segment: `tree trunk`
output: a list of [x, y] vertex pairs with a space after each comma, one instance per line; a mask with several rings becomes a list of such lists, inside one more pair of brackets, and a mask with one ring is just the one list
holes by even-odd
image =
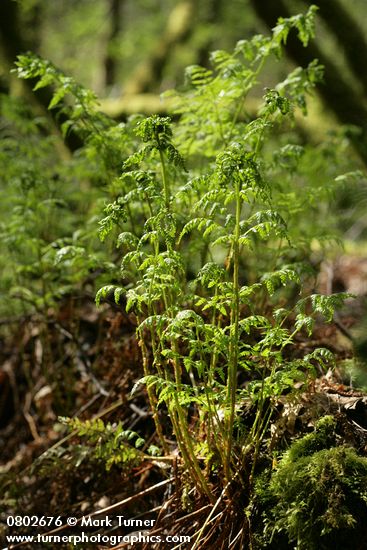
[[123, 4], [124, 0], [109, 0], [109, 7], [110, 29], [107, 45], [107, 53], [104, 61], [105, 75], [105, 83], [106, 87], [110, 87], [116, 84], [117, 76], [117, 68], [116, 57], [113, 51], [115, 44], [115, 42], [121, 31], [121, 19]]
[[30, 44], [25, 39], [20, 27], [19, 14], [19, 4], [13, 0], [1, 0], [0, 34], [0, 42], [3, 60], [9, 69], [11, 68], [18, 54], [26, 51], [30, 48]]

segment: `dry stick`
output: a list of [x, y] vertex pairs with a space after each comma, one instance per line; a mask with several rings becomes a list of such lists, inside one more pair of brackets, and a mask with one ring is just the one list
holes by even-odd
[[102, 397], [102, 395], [103, 394], [99, 393], [94, 395], [87, 401], [87, 403], [82, 406], [73, 416], [75, 418], [76, 418], [84, 412], [96, 401]]
[[[176, 524], [177, 523], [180, 521], [186, 520], [186, 519], [194, 516], [206, 509], [211, 507], [211, 505], [206, 505], [200, 509], [199, 510], [194, 512], [183, 518], [181, 518], [178, 520], [176, 520]], [[171, 549], [174, 550], [179, 550], [181, 547], [183, 543], [181, 543]], [[200, 531], [196, 531], [193, 536], [195, 536]], [[194, 548], [190, 550], [194, 550]], [[207, 520], [205, 521], [208, 521], [208, 517]]]
[[232, 541], [229, 546], [228, 549], [229, 550], [234, 547], [234, 546], [237, 541], [241, 536], [243, 532], [244, 528], [242, 527], [236, 536]]
[[[155, 485], [121, 501], [85, 516], [78, 519], [73, 527], [75, 527], [81, 523], [83, 519], [87, 520], [91, 518], [95, 517], [107, 512], [110, 512], [128, 504], [130, 504], [136, 500], [149, 494], [154, 493], [158, 489], [167, 485], [172, 482], [175, 478], [170, 478]], [[66, 524], [47, 532], [41, 535], [44, 536], [52, 535], [70, 528], [71, 526]], [[17, 548], [23, 546], [28, 543], [23, 542], [15, 545], [10, 546], [9, 549]]]
[[201, 536], [206, 527], [209, 523], [214, 513], [225, 495], [228, 488], [231, 483], [232, 482], [228, 482], [225, 486], [207, 518], [199, 532], [195, 542], [194, 541], [194, 545], [191, 550], [196, 550], [194, 549], [198, 548], [197, 543], [198, 543]]
[[[112, 547], [111, 550], [118, 550], [131, 546], [131, 542], [125, 542], [120, 545]], [[149, 532], [149, 537], [157, 535], [163, 532], [164, 531], [164, 527], [161, 527]], [[144, 547], [145, 549], [145, 544]]]
[[[208, 519], [206, 520], [208, 525], [212, 523], [222, 516], [223, 516], [224, 512], [225, 511], [221, 511], [213, 517], [208, 521]], [[205, 542], [207, 538], [207, 536], [203, 539], [197, 540], [196, 539], [195, 544], [198, 543], [201, 545], [201, 542]], [[193, 536], [197, 535], [200, 531], [200, 529], [193, 534]], [[176, 548], [180, 547], [180, 544], [179, 546], [172, 549], [173, 550]], [[200, 549], [200, 545], [196, 548]], [[195, 547], [194, 547], [190, 550], [194, 550]]]
[[[200, 541], [200, 545], [202, 548], [206, 548], [209, 546], [207, 546], [213, 534], [216, 530], [217, 528], [217, 524], [214, 523], [209, 531], [206, 535], [204, 539]], [[220, 543], [219, 542], [217, 539], [216, 544]], [[220, 515], [222, 515], [223, 512], [222, 511]]]
[[23, 414], [27, 422], [32, 435], [33, 439], [37, 442], [41, 441], [42, 439], [37, 430], [36, 423], [33, 417], [30, 413], [29, 411], [31, 403], [31, 396], [29, 393], [26, 397], [26, 403], [24, 407], [23, 408]]
[[[182, 525], [181, 527], [180, 524], [188, 521], [199, 515], [204, 511], [211, 507], [210, 503], [209, 505], [204, 506], [197, 510], [189, 514], [178, 519], [174, 522], [174, 527], [177, 527], [172, 532], [173, 535], [178, 535], [178, 529], [182, 529]], [[171, 550], [180, 549], [182, 545], [186, 543], [186, 541], [184, 541], [176, 546]], [[167, 516], [164, 518], [166, 521], [169, 516]]]
[[[131, 542], [125, 542], [120, 545], [110, 548], [110, 550], [121, 550], [125, 548], [131, 548]], [[157, 533], [162, 531], [156, 531], [153, 533]], [[145, 544], [144, 547], [141, 548], [145, 549], [146, 548]], [[151, 536], [151, 532], [149, 532], [149, 536]]]
[[189, 519], [191, 519], [205, 510], [212, 507], [210, 506], [212, 505], [208, 504], [197, 510], [189, 514], [177, 519], [175, 522], [176, 524], [181, 523]]

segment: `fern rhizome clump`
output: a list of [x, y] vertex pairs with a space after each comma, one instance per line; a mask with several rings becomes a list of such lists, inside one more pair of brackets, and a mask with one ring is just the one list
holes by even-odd
[[[182, 466], [181, 473], [191, 499], [207, 499], [212, 507], [191, 548], [209, 548], [215, 533], [209, 528], [215, 512], [238, 503], [243, 515], [228, 536], [236, 540], [231, 547], [251, 542], [251, 503], [265, 442], [280, 396], [306, 387], [319, 371], [334, 361], [329, 349], [311, 347], [303, 356], [296, 344], [300, 334], [311, 336], [317, 318], [331, 322], [335, 310], [350, 296], [344, 293], [322, 296], [311, 291], [315, 276], [311, 261], [313, 243], [324, 244], [330, 237], [318, 205], [329, 197], [333, 181], [315, 187], [299, 168], [309, 153], [291, 131], [297, 109], [306, 113], [306, 97], [322, 77], [322, 68], [315, 60], [307, 67], [294, 69], [283, 81], [264, 91], [263, 100], [256, 113], [248, 111], [248, 94], [260, 85], [265, 62], [279, 59], [289, 33], [295, 31], [305, 48], [313, 35], [315, 7], [306, 14], [280, 20], [270, 37], [259, 36], [238, 42], [233, 53], [217, 51], [211, 55], [212, 68], [189, 67], [183, 89], [169, 94], [174, 106], [175, 121], [166, 116], [133, 117], [125, 124], [116, 125], [97, 113], [90, 97], [71, 85], [52, 65], [26, 55], [20, 58], [18, 72], [24, 78], [41, 78], [41, 84], [57, 87], [50, 108], [54, 108], [70, 93], [77, 105], [65, 103], [70, 121], [65, 130], [80, 128], [86, 143], [83, 154], [97, 165], [108, 203], [99, 222], [99, 238], [111, 246], [101, 268], [108, 267], [109, 283], [97, 290], [96, 304], [110, 297], [135, 319], [145, 377], [137, 383], [146, 387], [161, 455], [173, 456], [177, 444]], [[96, 446], [101, 437], [105, 443], [98, 454], [110, 466], [128, 457], [139, 460], [139, 453], [112, 437], [113, 426], [103, 438], [104, 425], [77, 425], [78, 433]], [[70, 246], [59, 249], [58, 260], [80, 257], [80, 249]], [[272, 481], [275, 495], [282, 473]], [[354, 457], [347, 455], [339, 461], [353, 462]], [[314, 227], [304, 222], [314, 217]], [[320, 456], [320, 461], [338, 458]]]

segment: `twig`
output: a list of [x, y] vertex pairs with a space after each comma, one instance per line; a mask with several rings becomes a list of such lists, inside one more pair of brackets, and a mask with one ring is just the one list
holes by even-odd
[[241, 536], [244, 528], [242, 527], [236, 536], [232, 541], [228, 547], [228, 550], [229, 550], [234, 547], [234, 546], [237, 541]]
[[73, 416], [74, 418], [77, 417], [84, 412], [96, 401], [102, 397], [102, 395], [103, 394], [99, 393], [91, 397], [86, 404], [83, 405]]
[[29, 411], [30, 411], [31, 404], [32, 400], [32, 395], [28, 392], [25, 399], [25, 403], [23, 409], [23, 414], [27, 422], [32, 435], [32, 436], [36, 442], [40, 441], [42, 439], [37, 430], [36, 424], [32, 416]]
[[[199, 531], [197, 537], [191, 550], [196, 550], [194, 549], [198, 548], [198, 543], [202, 534], [209, 523], [214, 513], [225, 495], [231, 483], [231, 481], [226, 484], [221, 493], [219, 497], [213, 507], [211, 511], [203, 525]], [[176, 549], [171, 549], [174, 550]]]
[[212, 507], [208, 504], [197, 510], [187, 515], [177, 519], [175, 522], [177, 524], [181, 523], [198, 515], [205, 510]]
[[344, 336], [346, 336], [350, 341], [354, 342], [354, 339], [352, 335], [348, 330], [342, 323], [338, 317], [337, 313], [334, 313], [334, 323], [336, 326]]

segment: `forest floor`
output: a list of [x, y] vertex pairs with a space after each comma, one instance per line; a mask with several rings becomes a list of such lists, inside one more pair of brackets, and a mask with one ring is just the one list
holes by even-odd
[[[100, 534], [107, 537], [100, 542], [57, 545], [58, 548], [129, 548], [192, 549], [201, 527], [208, 534], [197, 548], [226, 548], [226, 530], [215, 542], [210, 537], [210, 525], [205, 525], [212, 507], [193, 492], [179, 461], [176, 444], [169, 432], [169, 422], [165, 426], [170, 454], [161, 460], [146, 456], [145, 451], [157, 440], [145, 389], [136, 383], [143, 375], [134, 316], [128, 316], [118, 307], [110, 303], [97, 310], [92, 299], [83, 296], [66, 299], [57, 311], [49, 310], [47, 316], [33, 315], [18, 319], [2, 319], [0, 366], [0, 508], [2, 515], [0, 534], [44, 533], [65, 535], [80, 534], [81, 528], [64, 525], [56, 532], [55, 526], [9, 527], [6, 520], [9, 516], [70, 517], [79, 519], [92, 514], [92, 518], [121, 516], [142, 520], [145, 527], [111, 525], [90, 525], [84, 529], [90, 536]], [[363, 367], [364, 346], [363, 327], [367, 289], [367, 261], [357, 257], [345, 256], [324, 268], [320, 281], [321, 291], [350, 291], [358, 296], [330, 325], [317, 327], [311, 340], [298, 341], [301, 352], [319, 346], [326, 347], [335, 353], [338, 367], [332, 372], [321, 373], [309, 387], [301, 388], [297, 402], [288, 402], [286, 396], [280, 397], [267, 439], [267, 447], [285, 446], [293, 439], [312, 430], [316, 419], [329, 413], [337, 418], [340, 437], [367, 457], [367, 392], [367, 367]], [[135, 455], [118, 461], [110, 456], [115, 452], [105, 446], [101, 456], [95, 444], [103, 440], [103, 434], [88, 440], [66, 425], [63, 416], [82, 420], [102, 419], [106, 430], [119, 424], [143, 438], [145, 443]], [[13, 544], [10, 548], [54, 548], [49, 542]], [[134, 532], [138, 539], [116, 543], [115, 536]], [[177, 537], [176, 542], [154, 542], [157, 535], [163, 539], [167, 534]], [[243, 521], [227, 511], [226, 521], [235, 525]], [[353, 359], [357, 341], [360, 358], [357, 368]], [[231, 548], [244, 548], [240, 535]], [[179, 536], [191, 536], [191, 542], [179, 541]], [[222, 495], [215, 493], [218, 502]], [[162, 410], [162, 423], [166, 415]]]

